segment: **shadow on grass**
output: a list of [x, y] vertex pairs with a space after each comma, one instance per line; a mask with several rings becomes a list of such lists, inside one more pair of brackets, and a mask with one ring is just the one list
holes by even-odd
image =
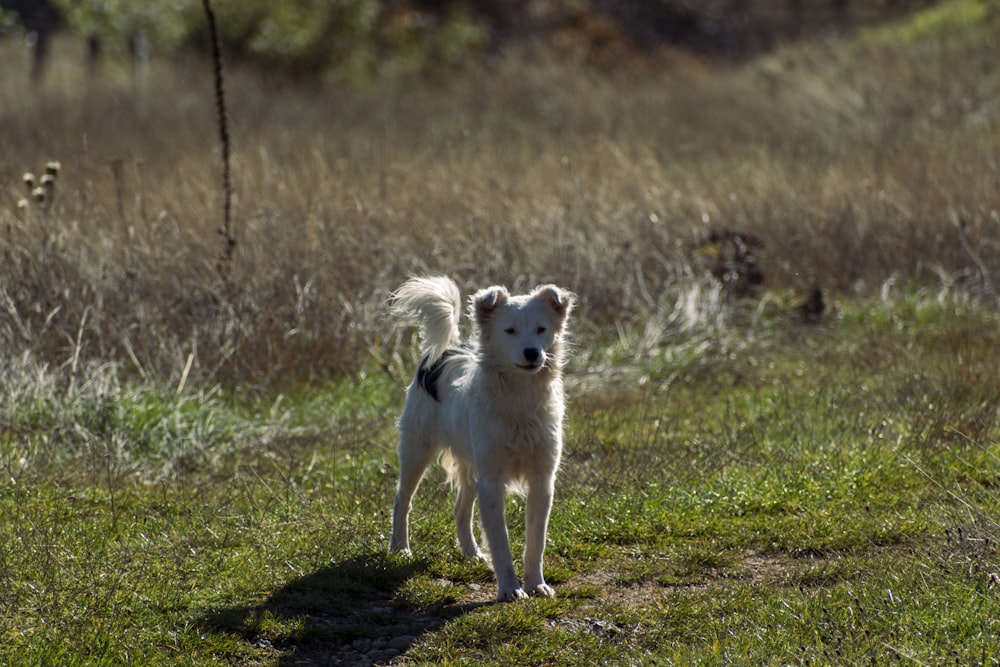
[[205, 631], [235, 635], [257, 648], [281, 652], [280, 665], [372, 665], [385, 663], [406, 650], [422, 635], [439, 628], [446, 622], [485, 603], [436, 603], [422, 608], [397, 600], [397, 593], [410, 578], [427, 570], [427, 562], [422, 560], [407, 560], [379, 553], [371, 553], [336, 563], [289, 582], [260, 603], [235, 606], [211, 611], [200, 619], [199, 624]]

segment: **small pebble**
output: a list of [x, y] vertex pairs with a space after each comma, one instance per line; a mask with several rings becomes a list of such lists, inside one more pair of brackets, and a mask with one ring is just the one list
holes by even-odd
[[401, 652], [406, 650], [414, 641], [415, 637], [411, 635], [401, 635], [390, 640], [388, 645], [390, 648]]

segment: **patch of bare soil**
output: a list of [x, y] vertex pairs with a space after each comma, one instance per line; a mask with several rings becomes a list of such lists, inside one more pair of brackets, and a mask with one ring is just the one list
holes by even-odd
[[[242, 631], [250, 642], [282, 653], [279, 664], [300, 666], [327, 665], [367, 667], [401, 662], [409, 648], [427, 633], [472, 610], [495, 604], [495, 585], [489, 584], [449, 582], [463, 593], [455, 602], [436, 604], [416, 610], [398, 602], [395, 591], [412, 573], [408, 568], [376, 563], [374, 575], [364, 570], [369, 564], [357, 563], [357, 573], [350, 567], [318, 572], [290, 584], [258, 605], [219, 612], [205, 622], [217, 628]], [[637, 627], [627, 627], [606, 618], [603, 611], [609, 604], [618, 608], [644, 608], [658, 605], [669, 592], [702, 590], [736, 580], [751, 584], [785, 581], [824, 561], [819, 557], [797, 558], [749, 551], [724, 571], [714, 570], [688, 584], [666, 585], [655, 576], [626, 581], [618, 568], [602, 568], [578, 574], [557, 588], [597, 589], [593, 599], [583, 600], [575, 614], [548, 619], [547, 627], [561, 632], [598, 634], [603, 637], [623, 637], [641, 630]], [[271, 644], [268, 640], [253, 636], [256, 620], [267, 613], [296, 620], [302, 628], [293, 642]], [[345, 596], [345, 579], [361, 579], [361, 587]]]

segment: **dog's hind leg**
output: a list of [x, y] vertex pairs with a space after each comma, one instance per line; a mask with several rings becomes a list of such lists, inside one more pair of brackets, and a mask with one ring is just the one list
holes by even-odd
[[460, 550], [465, 557], [483, 559], [485, 558], [476, 541], [473, 532], [473, 513], [476, 496], [476, 488], [474, 480], [464, 466], [459, 465], [455, 471], [456, 483], [458, 492], [454, 508], [454, 516], [456, 525], [457, 539]]
[[400, 469], [398, 486], [393, 509], [392, 528], [389, 551], [409, 554], [409, 516], [412, 500], [425, 471], [432, 461], [436, 452], [434, 447], [423, 438], [415, 438], [407, 435], [404, 428], [401, 433], [398, 451]]
[[524, 588], [529, 594], [544, 597], [554, 597], [554, 590], [545, 582], [543, 574], [543, 558], [548, 522], [554, 495], [554, 475], [546, 476], [539, 475], [529, 481], [526, 503], [524, 563]]

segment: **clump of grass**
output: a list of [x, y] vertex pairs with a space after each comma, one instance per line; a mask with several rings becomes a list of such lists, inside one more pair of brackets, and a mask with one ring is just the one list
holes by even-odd
[[0, 441], [0, 455], [5, 473], [15, 479], [27, 474], [30, 479], [45, 471], [77, 469], [83, 480], [105, 479], [117, 486], [123, 478], [136, 477], [149, 480], [174, 479], [192, 469], [206, 471], [218, 468], [233, 451], [273, 434], [274, 425], [252, 423], [221, 403], [218, 387], [180, 391], [151, 384], [137, 385], [125, 380], [121, 369], [112, 364], [84, 363], [67, 381], [60, 372], [27, 356], [7, 363], [1, 380], [5, 389], [0, 410], [4, 431]]

